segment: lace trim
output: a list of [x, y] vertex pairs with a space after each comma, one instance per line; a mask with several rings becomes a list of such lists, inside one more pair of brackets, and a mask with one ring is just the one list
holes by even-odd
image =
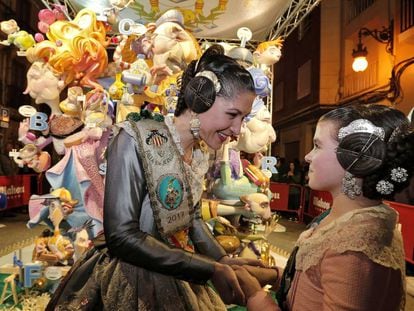
[[[194, 202], [198, 202], [201, 198], [203, 191], [203, 183], [204, 177], [208, 170], [209, 166], [208, 160], [210, 154], [199, 149], [195, 149], [193, 152], [193, 156], [192, 160], [191, 165], [184, 162], [185, 168], [192, 193]], [[173, 139], [176, 144], [180, 154], [183, 155], [184, 151], [181, 145], [181, 141], [179, 133], [177, 131], [173, 121], [173, 117], [169, 116], [165, 116], [165, 122], [170, 132]]]
[[311, 267], [318, 264], [328, 249], [341, 253], [348, 251], [354, 251], [361, 252], [374, 262], [387, 267], [400, 270], [405, 273], [404, 264], [402, 237], [400, 232], [396, 229], [397, 213], [386, 205], [374, 206], [376, 207], [365, 208], [347, 213], [325, 227], [315, 227], [303, 232], [296, 243], [299, 247], [296, 258], [296, 269], [305, 271]]

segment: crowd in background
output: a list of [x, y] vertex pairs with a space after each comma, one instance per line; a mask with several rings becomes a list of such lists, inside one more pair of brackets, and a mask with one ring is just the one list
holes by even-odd
[[296, 158], [292, 160], [286, 161], [286, 158], [276, 156], [277, 160], [276, 168], [278, 173], [272, 175], [271, 180], [275, 182], [297, 184], [306, 186], [308, 181], [307, 175], [309, 166], [307, 162], [300, 163], [299, 159]]
[[[273, 182], [293, 184], [308, 187], [308, 176], [309, 164], [304, 161], [302, 163], [296, 158], [292, 160], [287, 160], [283, 157], [276, 156], [277, 159], [276, 168], [278, 172], [276, 174], [272, 174], [271, 181]], [[399, 193], [396, 193], [394, 200], [396, 202], [412, 205], [414, 205], [414, 178], [411, 178], [410, 186]], [[299, 209], [299, 203], [300, 195], [298, 187], [291, 187], [289, 193], [289, 209]]]

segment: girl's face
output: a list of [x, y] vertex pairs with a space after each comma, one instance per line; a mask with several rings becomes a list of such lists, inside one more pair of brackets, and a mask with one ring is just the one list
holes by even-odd
[[309, 186], [311, 189], [323, 191], [329, 191], [333, 195], [339, 194], [341, 192], [342, 182], [342, 178], [344, 177], [345, 171], [338, 162], [336, 155], [336, 149], [338, 145], [338, 141], [333, 138], [337, 136], [337, 126], [331, 121], [324, 121], [318, 122], [313, 140], [314, 142], [314, 148], [305, 156], [305, 160], [309, 165], [309, 170], [308, 174], [309, 180]]
[[208, 146], [214, 150], [218, 150], [228, 137], [238, 136], [240, 133], [241, 126], [245, 116], [246, 116], [250, 113], [255, 96], [255, 94], [251, 92], [244, 92], [233, 98], [216, 97], [215, 102], [210, 109], [203, 113], [199, 113], [200, 127], [200, 137], [205, 141]]

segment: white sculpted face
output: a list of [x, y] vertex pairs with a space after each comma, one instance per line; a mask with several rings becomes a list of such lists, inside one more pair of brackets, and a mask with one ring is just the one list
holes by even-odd
[[263, 64], [269, 66], [274, 64], [279, 61], [282, 55], [281, 50], [279, 47], [275, 46], [271, 46], [261, 53], [255, 52], [255, 56], [258, 63]]
[[256, 114], [253, 118], [248, 121], [242, 128], [238, 142], [235, 148], [242, 151], [249, 153], [253, 153], [266, 151], [268, 145], [276, 140], [276, 134], [274, 129], [271, 123], [271, 117], [270, 113], [264, 105]]
[[46, 63], [37, 61], [32, 64], [27, 72], [27, 87], [23, 94], [28, 94], [35, 100], [36, 104], [46, 104], [52, 109], [52, 113], [57, 114], [61, 113], [59, 106], [59, 96], [65, 85], [64, 81], [60, 79], [60, 77], [54, 73], [51, 67]]
[[59, 97], [60, 93], [64, 87], [64, 82], [51, 69], [48, 64], [41, 62], [37, 61], [32, 64], [27, 73], [27, 87], [24, 94], [28, 94], [35, 100], [36, 104], [44, 103], [49, 105], [54, 112], [59, 111], [58, 105], [59, 103]]

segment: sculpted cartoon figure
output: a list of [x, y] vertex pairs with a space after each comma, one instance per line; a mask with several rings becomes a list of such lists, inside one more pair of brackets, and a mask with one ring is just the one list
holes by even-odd
[[257, 63], [262, 64], [268, 66], [270, 66], [274, 64], [279, 61], [281, 56], [282, 56], [281, 50], [283, 41], [280, 37], [278, 39], [270, 41], [263, 42], [259, 44], [256, 50], [253, 54], [254, 57]]
[[[50, 185], [54, 188], [65, 187], [79, 199], [79, 203], [74, 213], [72, 225], [79, 226], [89, 219], [93, 220], [95, 234], [102, 229], [103, 185], [103, 177], [99, 173], [99, 165], [102, 160], [103, 151], [107, 144], [109, 133], [105, 132], [106, 126], [111, 125], [107, 118], [108, 102], [102, 86], [96, 80], [106, 69], [108, 62], [106, 47], [108, 43], [106, 37], [106, 29], [104, 23], [97, 20], [96, 15], [92, 10], [82, 9], [72, 21], [58, 20], [49, 25], [46, 35], [48, 39], [38, 43], [27, 51], [26, 57], [32, 64], [28, 74], [28, 87], [26, 91], [35, 99], [38, 104], [44, 103], [48, 104], [52, 112], [49, 121], [55, 149], [58, 153], [65, 156], [45, 173]], [[59, 106], [61, 92], [67, 85], [71, 86], [68, 91], [68, 98], [61, 103], [64, 116]], [[78, 99], [83, 87], [91, 89], [84, 101]], [[24, 136], [23, 130], [27, 128], [22, 126], [21, 134]]]
[[249, 153], [262, 152], [266, 151], [268, 145], [276, 140], [276, 134], [274, 129], [271, 123], [271, 116], [269, 111], [262, 101], [257, 104], [258, 111], [255, 116], [245, 123], [243, 127], [237, 144], [235, 147], [237, 149]]
[[1, 22], [0, 27], [1, 31], [2, 31], [8, 35], [7, 40], [0, 41], [0, 44], [7, 45], [14, 44], [21, 52], [26, 50], [34, 45], [35, 41], [32, 35], [25, 31], [20, 29], [17, 23], [14, 19], [9, 19], [11, 20]]
[[60, 110], [62, 110], [64, 114], [71, 116], [80, 118], [82, 109], [81, 104], [79, 97], [83, 95], [83, 91], [81, 87], [77, 86], [73, 86], [73, 87], [68, 88], [68, 91], [67, 98], [61, 102], [60, 102], [59, 106]]
[[199, 50], [198, 45], [194, 38], [184, 28], [184, 19], [181, 13], [176, 10], [169, 10], [158, 19], [155, 24], [150, 24], [147, 28], [154, 29], [153, 34], [153, 43], [152, 47], [153, 55], [153, 66], [151, 69], [151, 73], [154, 78], [154, 84], [159, 84], [165, 76], [174, 74], [180, 72], [186, 68], [187, 64], [196, 59], [199, 55]]
[[35, 61], [28, 70], [27, 75], [27, 87], [23, 94], [28, 94], [35, 99], [35, 104], [46, 104], [50, 107], [52, 115], [57, 115], [61, 114], [61, 110], [59, 108], [59, 97], [61, 92], [65, 87], [65, 82], [57, 72], [47, 63], [39, 61]]
[[33, 144], [27, 144], [21, 149], [19, 151], [13, 158], [16, 163], [17, 163], [20, 168], [26, 165], [30, 168], [39, 173], [45, 171], [50, 167], [51, 161], [51, 157], [47, 152], [41, 151]]
[[[78, 13], [73, 21], [65, 21], [59, 20], [50, 25], [47, 35], [48, 39], [38, 43], [27, 51], [27, 59], [34, 64], [37, 62], [47, 62], [48, 66], [44, 69], [50, 69], [54, 75], [64, 82], [57, 91], [62, 91], [63, 87], [71, 83], [77, 83], [81, 86], [85, 86], [95, 88], [102, 88], [96, 81], [99, 75], [103, 73], [108, 63], [107, 53], [105, 48], [108, 44], [105, 37], [106, 33], [105, 26], [96, 19], [96, 14], [92, 11], [84, 9]], [[38, 99], [36, 98], [42, 94], [36, 93], [29, 94], [36, 99], [37, 103], [41, 103], [42, 98]]]

